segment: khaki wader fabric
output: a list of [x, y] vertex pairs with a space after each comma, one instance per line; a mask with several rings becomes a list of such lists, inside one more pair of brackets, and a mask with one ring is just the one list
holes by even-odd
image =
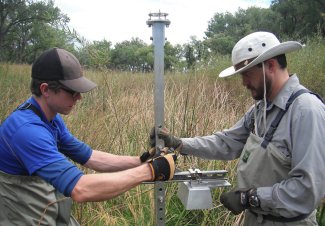
[[[263, 139], [251, 133], [244, 148], [239, 160], [237, 172], [238, 186], [239, 188], [264, 187], [269, 187], [288, 178], [288, 174], [291, 168], [291, 158], [284, 155], [270, 142], [265, 150], [261, 145]], [[247, 210], [245, 213], [245, 217], [244, 226], [251, 226], [259, 225], [268, 226], [297, 226], [301, 225], [305, 226], [314, 225], [318, 225], [316, 221], [316, 210], [312, 213], [306, 219], [299, 221], [285, 223], [281, 222], [275, 222], [267, 220], [263, 220], [260, 214], [258, 218]], [[256, 213], [265, 214], [269, 214], [260, 210], [251, 210]]]
[[70, 226], [79, 226], [78, 222], [70, 215], [72, 202], [70, 198], [65, 197], [61, 193], [57, 192], [55, 188], [37, 176], [25, 176], [11, 175], [0, 171], [0, 193], [1, 191], [0, 200], [0, 225], [40, 225], [63, 226], [69, 225]]

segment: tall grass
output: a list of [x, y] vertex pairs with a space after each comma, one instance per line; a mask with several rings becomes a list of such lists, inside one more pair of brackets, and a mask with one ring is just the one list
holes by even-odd
[[[97, 88], [84, 96], [70, 115], [64, 117], [68, 127], [75, 136], [89, 144], [92, 148], [116, 154], [127, 155], [140, 155], [148, 146], [148, 134], [154, 122], [153, 74], [139, 74], [104, 71], [95, 71], [87, 70], [84, 75], [99, 84]], [[206, 135], [231, 126], [239, 119], [253, 102], [248, 92], [242, 87], [240, 78], [218, 79], [216, 74], [230, 64], [230, 59], [226, 57], [219, 57], [213, 64], [187, 74], [175, 73], [165, 75], [165, 124], [173, 134], [183, 137]], [[73, 212], [78, 221], [83, 225], [154, 225], [154, 203], [153, 184], [143, 184], [109, 201], [79, 204], [73, 205]], [[241, 216], [234, 216], [224, 209], [219, 202], [219, 197], [224, 188], [213, 189], [213, 209], [186, 211], [176, 195], [177, 191], [177, 183], [166, 183], [166, 225], [234, 225], [241, 220]], [[1, 121], [22, 102], [29, 96], [30, 65], [18, 65], [0, 64], [0, 98], [1, 102], [0, 115]], [[298, 52], [288, 55], [289, 67], [300, 75], [300, 79], [307, 87], [324, 95], [325, 60], [324, 53], [324, 44], [320, 41], [312, 41], [310, 47]], [[227, 169], [230, 183], [235, 184], [237, 161], [208, 161], [192, 157], [185, 159], [181, 156], [177, 166], [182, 170], [186, 170], [193, 166], [205, 170]], [[86, 174], [95, 172], [81, 167]]]
[[304, 85], [311, 90], [318, 93], [325, 99], [325, 40], [319, 37], [313, 37], [308, 41], [303, 49], [299, 51], [292, 55], [289, 59], [289, 65], [292, 65], [292, 70], [289, 70], [293, 73], [297, 73], [299, 75], [300, 81]]
[[[73, 113], [65, 117], [65, 121], [75, 135], [89, 144], [94, 148], [118, 154], [140, 155], [148, 146], [148, 134], [154, 122], [153, 74], [138, 74], [107, 72], [97, 72], [87, 71], [86, 76], [99, 84], [98, 88], [90, 93], [85, 95]], [[214, 76], [203, 73], [192, 73], [190, 74], [168, 74], [165, 79], [165, 125], [175, 134], [183, 137], [210, 134], [214, 131], [232, 125], [244, 112], [252, 102], [248, 97], [243, 101], [238, 102], [227, 90], [228, 82], [217, 81]], [[153, 185], [141, 185], [119, 197], [109, 201], [98, 203], [89, 203], [75, 206], [75, 215], [84, 225], [154, 225], [154, 208]], [[216, 201], [215, 206], [212, 210], [200, 211], [185, 211], [175, 194], [177, 193], [177, 184], [167, 183], [166, 188], [167, 209], [166, 213], [167, 225], [196, 225], [201, 224], [205, 225], [217, 221], [224, 222], [220, 214], [231, 217]], [[193, 158], [185, 160], [181, 158], [177, 166], [183, 170], [186, 170], [193, 166], [203, 169], [228, 169], [232, 179], [234, 164], [230, 162], [226, 163], [219, 161], [206, 161]], [[217, 191], [215, 200], [218, 200], [219, 193]], [[235, 84], [241, 81], [230, 81]]]
[[[65, 117], [66, 122], [76, 136], [90, 144], [94, 148], [118, 154], [140, 155], [148, 146], [148, 133], [154, 123], [154, 101], [153, 93], [154, 87], [152, 74], [137, 74], [106, 72], [94, 72], [88, 71], [86, 76], [100, 84], [98, 88], [90, 93], [85, 95], [83, 100], [71, 115]], [[165, 125], [170, 129], [172, 133], [184, 137], [210, 134], [214, 131], [230, 126], [244, 113], [252, 102], [248, 96], [239, 101], [231, 94], [227, 88], [229, 82], [216, 80], [216, 77], [203, 73], [193, 73], [189, 74], [168, 74], [165, 79]], [[119, 197], [109, 201], [98, 203], [89, 203], [76, 206], [75, 213], [78, 219], [86, 225], [154, 225], [154, 208], [153, 185], [141, 185]], [[167, 183], [166, 188], [167, 209], [166, 213], [167, 225], [205, 225], [220, 221], [220, 225], [232, 225], [231, 221], [224, 223], [224, 217], [233, 218], [228, 212], [221, 208], [217, 200], [221, 190], [216, 188], [215, 199], [215, 206], [212, 210], [198, 211], [185, 211], [176, 196], [177, 184]], [[236, 162], [207, 161], [194, 158], [187, 159], [186, 161], [181, 158], [178, 164], [179, 169], [186, 170], [193, 166], [206, 170], [219, 169], [228, 169], [230, 180], [235, 176], [233, 174]], [[240, 87], [240, 80], [229, 81], [236, 86]]]

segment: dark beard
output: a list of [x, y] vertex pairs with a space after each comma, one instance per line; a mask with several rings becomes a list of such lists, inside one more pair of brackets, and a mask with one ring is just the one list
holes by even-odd
[[[262, 81], [262, 83], [256, 90], [255, 88], [251, 89], [248, 87], [250, 90], [254, 90], [256, 93], [256, 95], [252, 97], [254, 98], [252, 99], [259, 100], [263, 100], [264, 96], [264, 85]], [[266, 77], [265, 80], [266, 78], [266, 97], [268, 97], [271, 91], [272, 83], [272, 81]]]

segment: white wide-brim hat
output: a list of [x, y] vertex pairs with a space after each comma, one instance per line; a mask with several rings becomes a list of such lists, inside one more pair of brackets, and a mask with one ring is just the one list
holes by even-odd
[[[232, 51], [232, 62], [233, 66], [227, 68], [220, 73], [218, 77], [225, 77], [239, 73], [244, 71], [260, 63], [279, 55], [291, 52], [302, 48], [303, 47], [299, 42], [293, 41], [289, 41], [281, 43], [274, 34], [267, 32], [255, 32], [246, 36], [237, 42]], [[242, 63], [242, 67], [235, 69], [235, 65], [241, 64]]]

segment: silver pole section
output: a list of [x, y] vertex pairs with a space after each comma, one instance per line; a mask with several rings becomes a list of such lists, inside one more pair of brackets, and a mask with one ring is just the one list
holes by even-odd
[[[165, 26], [169, 26], [170, 22], [167, 18], [166, 20], [167, 13], [161, 13], [159, 10], [159, 13], [150, 13], [147, 21], [147, 25], [152, 28], [152, 37], [154, 48], [154, 66], [155, 80], [154, 103], [155, 126], [156, 134], [159, 126], [163, 126], [164, 122], [164, 63], [164, 54], [165, 32]], [[164, 182], [155, 182], [154, 188], [155, 192], [155, 221], [156, 225], [161, 226], [165, 225], [165, 193]], [[164, 146], [164, 141], [156, 136], [156, 156], [160, 155], [161, 150]]]

